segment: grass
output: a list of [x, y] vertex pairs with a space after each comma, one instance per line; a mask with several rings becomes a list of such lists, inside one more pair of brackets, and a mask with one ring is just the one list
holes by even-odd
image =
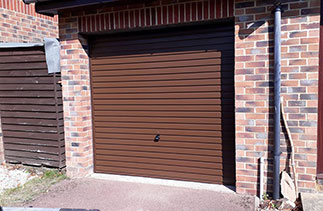
[[30, 201], [34, 199], [41, 194], [48, 191], [49, 188], [54, 184], [67, 178], [65, 174], [62, 173], [57, 170], [45, 170], [42, 176], [33, 178], [22, 186], [10, 189], [7, 190], [0, 195], [0, 206], [12, 206]]

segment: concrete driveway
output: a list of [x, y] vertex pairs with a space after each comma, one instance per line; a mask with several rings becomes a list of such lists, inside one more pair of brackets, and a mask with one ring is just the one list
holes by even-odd
[[44, 194], [32, 202], [24, 205], [25, 207], [52, 208], [68, 208], [91, 209], [98, 209], [102, 211], [214, 211], [249, 211], [254, 210], [255, 202], [254, 196], [241, 195], [233, 193], [226, 193], [207, 190], [201, 190], [185, 188], [172, 187], [160, 185], [125, 182], [88, 178], [75, 180], [66, 180], [52, 187], [49, 192]]

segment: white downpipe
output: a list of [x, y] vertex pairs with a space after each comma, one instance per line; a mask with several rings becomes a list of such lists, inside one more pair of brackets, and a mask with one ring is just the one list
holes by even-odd
[[260, 196], [259, 197], [261, 201], [263, 198], [264, 190], [264, 186], [263, 188], [264, 184], [264, 157], [260, 157], [260, 185], [259, 192]]

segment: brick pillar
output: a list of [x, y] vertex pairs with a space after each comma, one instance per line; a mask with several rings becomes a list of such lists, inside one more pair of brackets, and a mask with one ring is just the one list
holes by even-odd
[[87, 42], [78, 35], [78, 23], [76, 17], [72, 17], [68, 15], [60, 16], [59, 22], [60, 27], [60, 40], [62, 48], [61, 53], [61, 66], [63, 93], [64, 116], [65, 140], [67, 175], [71, 177], [83, 177], [93, 172], [93, 153], [91, 109], [90, 82], [90, 78], [89, 59], [86, 51], [87, 47]]
[[[259, 175], [259, 167], [258, 160], [260, 155], [265, 156], [265, 192], [272, 193], [273, 159], [273, 70], [273, 17], [271, 13], [273, 6], [269, 1], [235, 0], [235, 7], [236, 34], [235, 45], [235, 75], [236, 107], [236, 174], [237, 180], [236, 184], [237, 192], [244, 193], [256, 194], [259, 189], [258, 179]], [[318, 71], [319, 1], [315, 0], [303, 2], [295, 0], [283, 4], [285, 11], [282, 16], [282, 74], [282, 86], [281, 91], [285, 101], [285, 111], [295, 147], [295, 156], [300, 192], [310, 192], [315, 190], [316, 163], [317, 113]], [[285, 169], [290, 172], [291, 165], [288, 158], [289, 143], [285, 129], [282, 127], [281, 138], [281, 170]]]

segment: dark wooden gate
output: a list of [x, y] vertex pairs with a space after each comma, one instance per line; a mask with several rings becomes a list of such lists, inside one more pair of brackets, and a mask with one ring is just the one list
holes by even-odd
[[0, 49], [0, 99], [1, 117], [5, 155], [6, 162], [10, 162], [34, 165], [41, 165], [61, 168], [65, 166], [65, 153], [63, 115], [62, 96], [62, 89], [59, 83], [60, 79], [60, 74], [48, 74], [44, 51], [44, 47], [30, 47], [26, 48], [20, 48]]

